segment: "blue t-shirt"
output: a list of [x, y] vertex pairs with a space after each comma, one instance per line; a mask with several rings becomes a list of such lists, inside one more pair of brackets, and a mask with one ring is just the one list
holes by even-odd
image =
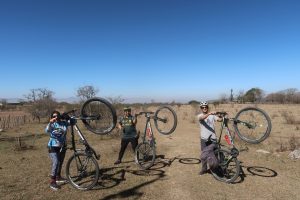
[[69, 125], [69, 123], [65, 121], [58, 121], [60, 122], [49, 123], [44, 131], [50, 135], [50, 138], [48, 143], [48, 147], [61, 147], [65, 145], [66, 141], [66, 137], [67, 129]]

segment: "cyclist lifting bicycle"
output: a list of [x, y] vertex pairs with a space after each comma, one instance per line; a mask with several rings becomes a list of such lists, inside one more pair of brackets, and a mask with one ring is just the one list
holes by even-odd
[[120, 118], [119, 122], [117, 127], [122, 130], [121, 148], [120, 149], [118, 158], [114, 164], [116, 165], [121, 163], [124, 153], [129, 143], [131, 143], [131, 144], [133, 151], [134, 152], [138, 144], [138, 137], [136, 127], [137, 121], [137, 117], [131, 115], [131, 108], [129, 107], [125, 107], [124, 110], [124, 116]]
[[[202, 155], [201, 153], [202, 169], [199, 174], [202, 175], [208, 172], [207, 167], [207, 163], [210, 167], [210, 171], [215, 178], [220, 181], [231, 183], [235, 181], [239, 175], [240, 169], [240, 163], [238, 160], [239, 150], [235, 147], [234, 142], [235, 133], [244, 141], [253, 144], [257, 144], [265, 140], [270, 134], [272, 126], [270, 118], [266, 112], [256, 107], [247, 107], [240, 110], [234, 118], [229, 118], [227, 112], [209, 112], [208, 102], [201, 102], [200, 105], [202, 112], [198, 117], [201, 129], [201, 147]], [[222, 122], [219, 138], [216, 138], [216, 136], [214, 124], [216, 120]], [[224, 129], [225, 131], [225, 139], [230, 148], [226, 147], [221, 144], [221, 137]], [[235, 132], [230, 130], [228, 126], [228, 122], [232, 122]]]
[[202, 175], [208, 172], [207, 165], [207, 160], [209, 156], [214, 154], [214, 149], [209, 147], [213, 142], [217, 140], [215, 130], [215, 121], [223, 121], [221, 120], [223, 119], [216, 115], [215, 116], [215, 112], [209, 112], [209, 107], [207, 102], [202, 102], [201, 101], [200, 106], [202, 113], [197, 116], [200, 126], [201, 147], [201, 158], [202, 168], [200, 172], [199, 171], [199, 175]]

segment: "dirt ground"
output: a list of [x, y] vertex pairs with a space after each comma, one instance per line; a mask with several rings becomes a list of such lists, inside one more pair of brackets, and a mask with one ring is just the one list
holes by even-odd
[[[273, 127], [270, 137], [262, 143], [257, 145], [249, 145], [237, 140], [238, 149], [249, 149], [240, 153], [239, 159], [242, 165], [242, 171], [237, 181], [233, 184], [228, 184], [216, 181], [210, 173], [199, 177], [200, 163], [199, 128], [195, 118], [198, 108], [184, 105], [174, 107], [178, 116], [178, 126], [174, 133], [168, 136], [161, 135], [156, 131], [154, 132], [157, 143], [157, 158], [154, 166], [148, 171], [140, 170], [134, 162], [132, 149], [128, 147], [122, 163], [118, 165], [113, 164], [117, 157], [120, 145], [120, 138], [113, 135], [103, 136], [98, 136], [83, 129], [87, 139], [97, 152], [101, 154], [101, 158], [98, 162], [102, 172], [102, 176], [95, 188], [88, 191], [80, 191], [67, 184], [63, 185], [59, 191], [52, 191], [49, 187], [50, 160], [46, 148], [48, 137], [44, 132], [45, 124], [32, 124], [6, 131], [0, 133], [0, 200], [15, 199], [96, 199], [100, 200], [109, 199], [196, 199], [300, 199], [300, 161], [287, 158], [294, 144], [299, 149], [300, 105], [257, 105], [268, 112], [272, 120]], [[234, 115], [238, 110], [247, 105], [231, 105], [227, 104], [211, 108], [220, 111], [228, 111]], [[28, 147], [20, 150], [16, 147], [17, 143], [15, 137], [21, 137], [23, 145]], [[138, 129], [143, 130], [143, 120], [139, 120]], [[257, 152], [258, 148], [271, 152], [266, 154]], [[287, 115], [291, 116], [295, 121], [288, 121]], [[70, 152], [68, 152], [65, 161], [70, 157]]]

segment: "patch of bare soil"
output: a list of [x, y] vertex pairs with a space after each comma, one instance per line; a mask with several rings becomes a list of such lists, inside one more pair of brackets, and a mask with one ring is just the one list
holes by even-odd
[[[276, 153], [278, 139], [281, 135], [288, 136], [286, 125], [274, 124], [270, 138], [259, 145], [250, 145], [241, 143], [238, 147], [242, 148], [246, 145], [248, 150], [240, 153], [239, 159], [242, 165], [242, 170], [240, 176], [233, 185], [216, 181], [210, 173], [199, 177], [200, 163], [199, 128], [191, 116], [194, 111], [189, 108], [176, 108], [179, 118], [178, 126], [175, 132], [168, 136], [161, 135], [155, 131], [158, 158], [151, 170], [146, 171], [140, 170], [134, 162], [133, 153], [129, 145], [123, 161], [119, 166], [113, 164], [117, 157], [120, 145], [120, 139], [112, 136], [101, 136], [95, 135], [83, 129], [88, 140], [97, 152], [101, 154], [101, 158], [98, 162], [102, 172], [102, 176], [95, 188], [89, 191], [80, 191], [65, 183], [59, 191], [52, 191], [49, 187], [50, 160], [48, 156], [46, 145], [48, 140], [48, 136], [44, 136], [44, 125], [38, 125], [29, 132], [43, 135], [36, 138], [33, 149], [14, 150], [14, 141], [0, 140], [0, 199], [6, 200], [11, 199], [95, 199], [103, 200], [108, 199], [195, 199], [283, 199], [299, 199], [300, 193], [300, 160], [293, 161], [288, 158], [289, 151]], [[5, 132], [5, 136], [18, 135], [27, 127], [12, 133]], [[257, 149], [266, 149], [271, 152], [267, 154], [256, 152]], [[273, 117], [274, 121], [281, 122], [280, 115]], [[28, 137], [24, 142], [30, 144], [32, 137]], [[267, 108], [268, 113], [275, 113], [272, 108]], [[139, 129], [143, 131], [143, 124], [140, 120]], [[65, 163], [71, 155], [69, 151], [66, 156]], [[225, 111], [231, 107], [224, 107]]]

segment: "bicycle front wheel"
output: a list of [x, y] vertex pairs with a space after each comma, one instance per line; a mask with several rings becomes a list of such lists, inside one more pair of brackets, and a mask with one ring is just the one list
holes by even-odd
[[159, 107], [157, 111], [155, 113], [154, 122], [156, 129], [157, 127], [158, 132], [162, 134], [167, 135], [171, 134], [176, 129], [177, 123], [177, 116], [175, 112], [171, 107], [167, 106], [161, 106], [163, 107]]
[[90, 156], [84, 153], [75, 153], [68, 161], [66, 167], [66, 174], [67, 178], [73, 187], [80, 190], [88, 190], [92, 188], [97, 184], [99, 177], [99, 167], [97, 162], [93, 156]]
[[219, 161], [219, 166], [215, 169], [211, 170], [211, 172], [215, 179], [216, 179], [223, 182], [230, 183], [234, 182], [238, 177], [240, 173], [240, 164], [237, 158], [233, 156], [232, 155], [230, 150], [225, 149], [221, 148], [222, 149], [217, 149], [215, 150], [215, 154], [217, 158]]
[[261, 109], [253, 107], [248, 107], [239, 111], [236, 116], [234, 122], [233, 127], [234, 125], [235, 130], [241, 139], [249, 143], [255, 144], [259, 143], [263, 141], [270, 135], [271, 129], [271, 120], [267, 113]]
[[112, 105], [106, 100], [102, 98], [92, 98], [88, 100], [82, 105], [81, 112], [82, 122], [84, 123], [88, 130], [89, 130], [94, 133], [102, 135], [107, 134], [113, 130], [115, 128], [117, 120], [116, 112]]
[[135, 161], [139, 166], [141, 168], [145, 170], [148, 169], [153, 166], [155, 160], [156, 154], [154, 146], [149, 143], [150, 142], [142, 142], [144, 143], [140, 143], [136, 148], [135, 153]]

